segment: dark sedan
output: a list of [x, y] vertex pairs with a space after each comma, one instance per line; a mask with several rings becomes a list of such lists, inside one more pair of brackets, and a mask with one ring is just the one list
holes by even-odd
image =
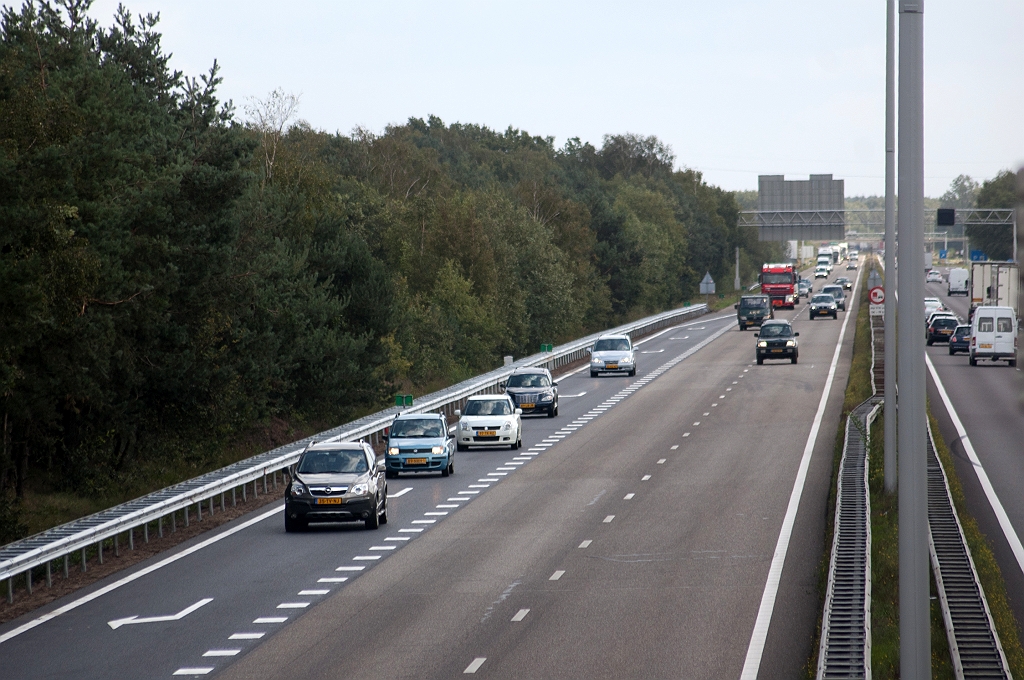
[[957, 325], [949, 339], [949, 354], [954, 355], [959, 352], [969, 353], [971, 336], [971, 325]]
[[290, 482], [285, 490], [285, 528], [288, 533], [303, 530], [312, 522], [339, 522], [362, 521], [367, 529], [375, 529], [388, 521], [387, 488], [384, 459], [377, 457], [369, 445], [362, 443], [318, 443], [313, 442], [305, 448], [296, 464], [289, 469]]
[[789, 359], [793, 365], [798, 362], [798, 343], [796, 339], [799, 333], [794, 331], [789, 321], [780, 319], [766, 321], [762, 325], [759, 332], [755, 334], [757, 338], [755, 351], [757, 364], [762, 365], [765, 359]]
[[951, 316], [936, 316], [931, 322], [927, 329], [927, 345], [931, 345], [935, 342], [948, 342], [956, 328], [960, 325], [957, 319]]

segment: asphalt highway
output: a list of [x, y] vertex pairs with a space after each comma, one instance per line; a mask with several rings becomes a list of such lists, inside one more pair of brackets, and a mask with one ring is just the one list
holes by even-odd
[[[4, 678], [124, 678], [216, 675], [225, 678], [445, 678], [467, 674], [498, 678], [714, 678], [743, 677], [786, 678], [799, 676], [809, 655], [820, 606], [818, 584], [834, 440], [852, 349], [852, 323], [832, 366], [845, 316], [856, 313], [856, 302], [837, 320], [808, 321], [805, 302], [786, 315], [800, 333], [800, 361], [754, 364], [754, 333], [738, 331], [733, 313], [708, 316], [647, 338], [640, 347], [638, 375], [591, 378], [586, 370], [559, 379], [561, 416], [525, 418], [523, 451], [474, 450], [458, 454], [453, 477], [406, 476], [389, 481], [390, 523], [375, 532], [341, 524], [286, 535], [280, 507], [266, 508], [0, 628], [0, 667]], [[25, 624], [91, 595], [88, 601], [34, 627]], [[773, 563], [781, 568], [776, 592], [765, 589]], [[763, 647], [751, 644], [760, 611], [768, 625], [760, 631]], [[819, 408], [832, 367], [835, 378], [829, 397]]]
[[[1018, 622], [1024, 621], [1024, 553], [1014, 554], [1013, 542], [1024, 536], [1024, 495], [1021, 490], [1024, 474], [1024, 409], [1022, 402], [1024, 386], [1019, 369], [1009, 368], [1005, 362], [980, 361], [976, 367], [969, 366], [966, 354], [949, 355], [945, 343], [926, 348], [927, 354], [943, 386], [947, 397], [967, 436], [967, 441], [962, 439], [931, 375], [928, 381], [931, 410], [938, 420], [945, 441], [949, 444], [966, 497], [968, 508], [992, 546], [1006, 583], [1007, 593]], [[971, 301], [965, 296], [946, 296], [946, 283], [926, 284], [928, 295], [937, 297], [966, 323]], [[1002, 524], [989, 495], [993, 493], [1006, 514]], [[976, 453], [980, 466], [971, 461], [966, 447], [968, 441]], [[978, 472], [983, 472], [992, 485], [987, 494]]]

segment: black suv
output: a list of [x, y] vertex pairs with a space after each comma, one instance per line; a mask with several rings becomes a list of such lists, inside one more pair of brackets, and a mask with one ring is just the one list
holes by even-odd
[[522, 409], [522, 414], [541, 413], [546, 413], [548, 417], [554, 417], [558, 415], [558, 399], [557, 382], [553, 380], [549, 371], [544, 368], [520, 368], [510, 375], [504, 385], [505, 391], [513, 400], [516, 407]]
[[741, 331], [745, 330], [748, 326], [761, 326], [765, 320], [774, 318], [773, 308], [769, 296], [765, 295], [758, 295], [754, 296], [741, 296], [740, 302], [733, 306], [737, 311], [737, 319], [739, 327]]
[[296, 463], [289, 470], [290, 481], [285, 490], [285, 529], [289, 532], [299, 531], [306, 528], [310, 522], [332, 522], [363, 521], [366, 529], [375, 529], [388, 521], [387, 485], [385, 475], [385, 462], [383, 457], [377, 457], [370, 446], [364, 443], [313, 443], [307, 446]]
[[794, 331], [789, 321], [781, 319], [766, 321], [755, 335], [757, 339], [755, 346], [756, 363], [762, 365], [765, 359], [789, 359], [793, 365], [798, 363], [798, 343], [796, 338], [800, 334]]

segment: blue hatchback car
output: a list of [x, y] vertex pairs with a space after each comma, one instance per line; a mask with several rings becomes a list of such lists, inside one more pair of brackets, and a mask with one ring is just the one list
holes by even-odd
[[455, 443], [449, 432], [444, 414], [424, 413], [415, 414], [398, 414], [388, 430], [388, 440], [385, 461], [387, 478], [394, 478], [403, 472], [440, 472], [445, 478], [454, 472]]
[[969, 353], [971, 334], [971, 325], [958, 325], [949, 339], [949, 354], [954, 355], [958, 352]]

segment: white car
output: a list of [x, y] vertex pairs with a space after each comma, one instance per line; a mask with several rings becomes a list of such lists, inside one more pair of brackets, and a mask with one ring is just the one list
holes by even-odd
[[468, 397], [464, 410], [455, 410], [455, 415], [459, 418], [456, 441], [457, 450], [466, 451], [470, 446], [483, 447], [508, 447], [512, 449], [522, 448], [522, 436], [521, 409], [516, 407], [512, 399], [506, 394], [501, 395], [476, 395]]
[[927, 272], [926, 277], [926, 283], [942, 283], [943, 281], [941, 274], [939, 271], [932, 269]]
[[828, 267], [824, 265], [819, 265], [815, 268], [814, 275], [815, 279], [822, 278], [827, 278], [830, 272]]
[[606, 335], [600, 336], [591, 350], [590, 372], [591, 378], [596, 377], [602, 372], [624, 372], [631, 377], [636, 375], [636, 360], [633, 346], [630, 336], [624, 335]]
[[924, 297], [925, 313], [926, 320], [932, 314], [937, 311], [941, 311], [945, 309], [938, 297]]

